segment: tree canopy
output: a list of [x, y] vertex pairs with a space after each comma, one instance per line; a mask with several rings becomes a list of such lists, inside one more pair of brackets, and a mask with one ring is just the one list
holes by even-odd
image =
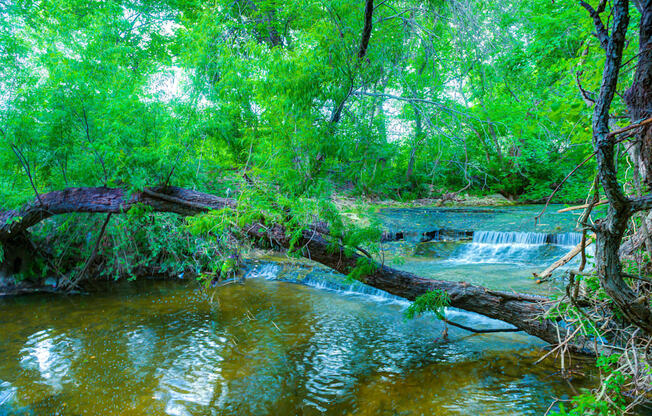
[[[116, 1], [92, 3], [63, 0], [4, 2], [0, 11], [0, 61], [2, 153], [2, 198], [9, 205], [21, 203], [34, 195], [26, 170], [39, 193], [65, 185], [115, 185], [133, 189], [170, 182], [207, 188], [219, 186], [210, 179], [217, 172], [242, 169], [290, 194], [313, 194], [341, 189], [357, 194], [394, 198], [428, 197], [459, 189], [504, 195], [522, 200], [543, 200], [575, 165], [592, 153], [589, 104], [600, 82], [603, 54], [584, 10], [572, 2], [528, 2], [492, 3], [472, 1], [372, 2], [370, 39], [361, 57], [366, 5], [362, 2], [190, 1]], [[584, 198], [586, 182], [591, 180], [591, 161], [558, 192], [559, 201]], [[636, 55], [636, 41], [625, 48], [625, 63]], [[630, 62], [620, 82], [626, 85], [633, 67]], [[624, 117], [623, 104], [615, 103], [615, 117]], [[636, 20], [629, 30], [637, 32]]]

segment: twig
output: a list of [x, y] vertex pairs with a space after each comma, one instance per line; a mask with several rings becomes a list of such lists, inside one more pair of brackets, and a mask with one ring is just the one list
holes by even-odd
[[190, 141], [189, 141], [186, 146], [183, 152], [179, 152], [171, 169], [169, 173], [166, 178], [165, 183], [164, 181], [163, 187], [167, 187], [172, 176], [175, 170], [177, 164], [182, 154], [186, 153], [192, 142]]
[[608, 200], [603, 200], [594, 204], [588, 203], [590, 204], [586, 204], [564, 208], [557, 211], [555, 212], [560, 213], [562, 213], [575, 210], [584, 209], [588, 208], [591, 204], [593, 207], [600, 206], [608, 203]]
[[108, 176], [105, 164], [103, 158], [98, 151], [94, 148], [92, 140], [90, 136], [90, 130], [88, 121], [85, 109], [82, 105], [82, 112], [85, 128], [86, 138], [93, 152], [100, 163], [103, 171], [104, 177], [104, 186], [107, 186], [108, 180]]
[[550, 277], [553, 271], [569, 262], [571, 260], [578, 254], [582, 251], [585, 246], [591, 245], [594, 239], [589, 239], [587, 242], [584, 238], [582, 241], [569, 252], [550, 266], [547, 269], [540, 273], [533, 273], [535, 277], [538, 277], [542, 281]]
[[[535, 217], [535, 223], [538, 223], [539, 219], [543, 215], [549, 204], [552, 198], [560, 188], [568, 179], [570, 176], [594, 156], [598, 153], [595, 151], [586, 158], [571, 171], [562, 181], [555, 189], [547, 199], [546, 203], [543, 208], [541, 212]], [[612, 138], [618, 135], [636, 128], [641, 127], [647, 124], [652, 123], [652, 117], [651, 117], [638, 123], [630, 125], [614, 131], [607, 134], [606, 138]], [[616, 143], [620, 142], [631, 136], [628, 135], [619, 139]]]
[[38, 201], [39, 201], [40, 205], [44, 207], [45, 206], [35, 185], [33, 180], [27, 159], [25, 158], [23, 154], [17, 146], [13, 142], [11, 145], [13, 151], [23, 167], [28, 177], [29, 181]]
[[102, 239], [105, 233], [108, 224], [113, 213], [108, 213], [99, 233], [98, 237], [96, 240], [94, 247], [83, 268], [77, 276], [74, 281], [71, 281], [68, 285], [68, 289], [72, 289], [83, 279], [96, 256]]
[[561, 187], [570, 177], [574, 173], [582, 166], [592, 158], [596, 153], [594, 152], [591, 154], [581, 162], [568, 174], [566, 176], [557, 186], [547, 199], [545, 204], [541, 211], [535, 218], [535, 224], [537, 224], [539, 220], [544, 213], [553, 197]]
[[641, 127], [650, 123], [652, 123], [652, 117], [651, 117], [639, 122], [622, 128], [614, 131], [607, 134], [606, 138], [612, 138], [620, 134], [631, 130], [637, 128]]

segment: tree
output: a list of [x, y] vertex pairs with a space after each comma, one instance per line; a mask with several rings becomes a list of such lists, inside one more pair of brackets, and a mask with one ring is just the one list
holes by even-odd
[[[642, 120], [635, 118], [644, 115], [650, 116], [652, 108], [641, 107], [652, 92], [652, 84], [641, 85], [640, 82], [649, 77], [652, 66], [647, 55], [649, 50], [649, 32], [652, 28], [645, 27], [645, 23], [652, 23], [648, 14], [652, 12], [651, 2], [642, 3], [643, 20], [639, 40], [643, 46], [643, 53], [640, 57], [633, 84], [628, 91], [626, 100], [633, 125], [622, 131], [610, 132], [610, 108], [616, 93], [629, 21], [629, 1], [622, 0], [613, 3], [613, 18], [610, 34], [602, 22], [600, 15], [605, 9], [607, 3], [603, 0], [596, 10], [585, 2], [581, 3], [590, 13], [595, 25], [596, 33], [605, 52], [605, 61], [601, 86], [593, 113], [593, 142], [598, 168], [598, 177], [609, 203], [608, 213], [607, 217], [596, 223], [594, 229], [597, 236], [597, 249], [596, 253], [597, 269], [602, 285], [627, 320], [652, 336], [652, 311], [647, 289], [642, 289], [637, 293], [624, 281], [619, 254], [622, 239], [632, 215], [642, 210], [649, 210], [652, 206], [652, 197], [648, 195], [632, 198], [626, 196], [618, 179], [615, 163], [616, 155], [615, 148], [619, 133], [626, 133], [631, 129], [640, 129]], [[649, 126], [643, 125], [642, 130], [635, 139], [635, 146], [645, 150], [649, 136]], [[650, 165], [642, 152], [641, 159], [644, 173]]]

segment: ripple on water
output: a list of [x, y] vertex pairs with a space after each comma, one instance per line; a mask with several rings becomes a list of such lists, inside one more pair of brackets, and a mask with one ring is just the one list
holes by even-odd
[[[555, 396], [568, 392], [567, 386], [549, 376], [551, 366], [533, 364], [537, 357], [515, 355], [521, 349], [541, 345], [522, 334], [496, 334], [474, 335], [449, 327], [449, 341], [440, 340], [442, 324], [428, 316], [406, 321], [402, 313], [405, 307], [378, 296], [364, 297], [349, 288], [337, 293], [260, 278], [219, 288], [220, 306], [206, 304], [191, 287], [163, 293], [154, 286], [155, 302], [121, 297], [103, 307], [102, 326], [99, 330], [78, 330], [76, 321], [51, 313], [51, 303], [24, 306], [25, 315], [40, 307], [39, 314], [52, 320], [36, 319], [32, 327], [8, 333], [11, 328], [0, 323], [0, 333], [7, 333], [7, 344], [16, 339], [15, 348], [8, 349], [7, 362], [0, 366], [0, 384], [0, 415], [9, 407], [25, 405], [29, 414], [126, 414], [215, 415], [412, 414], [541, 414]], [[449, 318], [476, 326], [491, 327], [498, 324], [465, 312], [448, 310]], [[96, 299], [81, 298], [77, 309], [96, 313]], [[125, 303], [134, 306], [127, 322], [122, 319]], [[63, 386], [62, 391], [54, 392], [45, 384]]]
[[37, 371], [41, 378], [40, 382], [49, 386], [56, 391], [60, 391], [73, 362], [78, 358], [82, 349], [82, 345], [80, 341], [59, 333], [52, 329], [45, 329], [32, 334], [28, 339], [20, 352], [20, 365], [25, 369], [31, 371]]
[[136, 371], [150, 366], [154, 358], [154, 349], [158, 341], [158, 337], [155, 331], [151, 328], [144, 326], [139, 326], [139, 327], [125, 334], [127, 351], [129, 357], [129, 361]]
[[2, 409], [10, 404], [15, 395], [17, 391], [17, 388], [13, 386], [8, 382], [0, 380], [0, 414], [2, 414]]
[[[228, 393], [227, 385], [222, 374], [221, 362], [224, 360], [220, 354], [226, 345], [226, 338], [215, 335], [208, 326], [195, 328], [190, 334], [179, 334], [187, 340], [179, 344], [169, 354], [172, 359], [161, 364], [157, 370], [159, 381], [158, 387], [152, 397], [165, 403], [165, 410], [167, 414], [181, 416], [196, 414], [197, 411], [210, 405], [221, 407], [221, 403]], [[171, 343], [175, 340], [166, 340]]]
[[299, 371], [304, 379], [303, 383], [306, 393], [303, 402], [305, 406], [321, 412], [325, 411], [334, 403], [352, 399], [349, 393], [356, 384], [358, 375], [365, 373], [364, 369], [369, 367], [371, 363], [365, 356], [367, 349], [361, 340], [368, 331], [363, 321], [354, 316], [333, 310], [329, 307], [319, 315], [319, 319], [315, 320], [314, 333], [308, 342], [308, 346], [301, 358]]

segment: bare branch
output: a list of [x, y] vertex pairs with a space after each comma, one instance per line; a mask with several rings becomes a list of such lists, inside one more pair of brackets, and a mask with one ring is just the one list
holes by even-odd
[[436, 106], [449, 113], [453, 114], [457, 114], [465, 117], [470, 118], [482, 123], [488, 123], [488, 122], [472, 116], [463, 112], [456, 110], [450, 108], [438, 102], [426, 99], [417, 98], [413, 97], [403, 97], [390, 94], [382, 93], [372, 93], [364, 91], [355, 91], [351, 93], [352, 95], [363, 96], [378, 97], [413, 103], [422, 103]]
[[594, 23], [596, 30], [595, 34], [599, 41], [602, 48], [606, 51], [608, 46], [609, 40], [608, 32], [602, 21], [600, 17], [600, 13], [604, 11], [606, 1], [601, 1], [600, 5], [599, 5], [597, 10], [595, 9], [589, 4], [582, 0], [579, 4], [586, 9], [589, 13]]

